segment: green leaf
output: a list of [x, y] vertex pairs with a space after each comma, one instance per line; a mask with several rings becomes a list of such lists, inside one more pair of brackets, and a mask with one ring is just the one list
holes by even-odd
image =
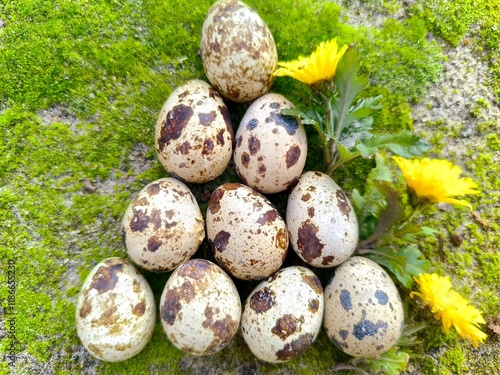
[[280, 112], [281, 115], [287, 116], [291, 116], [299, 119], [302, 124], [306, 125], [315, 124], [317, 121], [301, 111], [295, 108], [290, 108], [288, 109], [282, 109]]
[[374, 180], [373, 182], [374, 186], [378, 189], [385, 199], [386, 205], [385, 209], [380, 214], [377, 226], [372, 234], [357, 245], [359, 249], [369, 248], [379, 240], [383, 236], [389, 234], [392, 226], [401, 219], [403, 213], [403, 209], [400, 203], [400, 193], [387, 181]]
[[[401, 275], [401, 279], [404, 276], [405, 283], [402, 282], [400, 278], [396, 275], [406, 288], [411, 289], [414, 282], [412, 277], [420, 274], [425, 273], [429, 270], [431, 266], [431, 262], [424, 258], [424, 257], [420, 250], [416, 246], [409, 245], [398, 252], [406, 258], [406, 269], [405, 275]], [[407, 282], [409, 277], [411, 277], [411, 282]]]
[[367, 366], [375, 373], [385, 370], [385, 373], [389, 375], [397, 375], [406, 370], [406, 369], [410, 356], [409, 354], [403, 351], [397, 351], [397, 349], [393, 347], [388, 351], [384, 353], [373, 359], [366, 359]]
[[[371, 129], [371, 124], [373, 123], [373, 119], [369, 116], [376, 110], [382, 108], [380, 101], [382, 98], [381, 94], [379, 96], [367, 98], [359, 100], [356, 104], [349, 108], [349, 110], [343, 122], [342, 127], [342, 135], [341, 139], [351, 134], [360, 132], [361, 131], [365, 132]], [[364, 124], [369, 123], [370, 127], [367, 128], [364, 126], [360, 128], [359, 126], [351, 126], [355, 123], [360, 123]]]
[[[407, 260], [403, 255], [398, 255], [394, 249], [389, 248], [387, 249], [375, 249], [370, 251], [363, 255], [377, 263], [385, 267], [400, 280], [398, 276], [404, 275], [406, 268], [407, 264]], [[404, 283], [408, 281], [403, 278]]]
[[368, 75], [358, 75], [360, 68], [359, 58], [357, 50], [354, 48], [348, 48], [338, 65], [335, 78], [335, 83], [339, 93], [338, 100], [332, 103], [332, 110], [336, 125], [336, 135], [339, 136], [347, 125], [349, 112], [356, 97], [360, 94], [362, 90], [368, 86], [369, 80]]
[[386, 206], [386, 202], [383, 194], [375, 187], [374, 180], [392, 182], [392, 175], [390, 170], [387, 165], [385, 157], [380, 154], [375, 154], [376, 167], [371, 170], [367, 177], [364, 188], [364, 193], [362, 196], [357, 189], [354, 189], [352, 195], [360, 227], [360, 237], [365, 238], [373, 233], [381, 213]]
[[341, 166], [345, 163], [355, 158], [360, 156], [360, 152], [354, 152], [354, 153], [350, 151], [339, 142], [336, 142], [337, 152], [337, 153], [339, 157], [337, 161], [332, 165], [327, 168], [326, 174], [331, 175], [335, 169], [339, 168]]
[[410, 245], [396, 251], [395, 249], [375, 250], [366, 254], [366, 257], [387, 268], [398, 280], [405, 288], [410, 289], [413, 287], [414, 283], [413, 277], [425, 272], [430, 268], [431, 264], [428, 260], [424, 259], [422, 254], [419, 249], [414, 246]]
[[418, 156], [430, 149], [430, 145], [419, 137], [405, 130], [395, 134], [377, 134], [379, 135], [372, 134], [367, 138], [360, 140], [362, 141], [355, 146], [360, 152], [362, 157], [366, 158], [370, 158], [379, 150], [384, 147], [389, 148], [394, 153], [400, 156], [407, 158], [414, 156]]

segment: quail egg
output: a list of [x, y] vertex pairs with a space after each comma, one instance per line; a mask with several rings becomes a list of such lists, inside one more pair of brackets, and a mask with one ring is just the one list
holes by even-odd
[[288, 248], [288, 234], [285, 223], [274, 206], [263, 196], [253, 189], [245, 185], [237, 183], [225, 183], [216, 189], [211, 195], [206, 216], [207, 236], [212, 248], [217, 263], [233, 276], [245, 280], [258, 280], [266, 278], [278, 270], [284, 262]]
[[243, 337], [250, 349], [259, 359], [269, 362], [284, 362], [294, 358], [306, 351], [315, 340], [321, 328], [324, 304], [322, 286], [316, 275], [309, 269], [299, 266], [291, 266], [280, 270], [267, 280], [260, 283], [251, 293], [245, 303], [241, 324]]
[[191, 259], [180, 265], [169, 278], [161, 296], [160, 305], [160, 314], [162, 325], [169, 339], [175, 347], [187, 353], [195, 355], [207, 355], [215, 353], [229, 344], [238, 329], [241, 317], [241, 304], [238, 292], [230, 277], [217, 265], [205, 259]]
[[196, 183], [204, 183], [214, 179], [223, 173], [230, 161], [232, 153], [233, 130], [228, 110], [219, 94], [208, 83], [194, 78], [175, 89], [164, 104], [156, 123], [155, 138], [156, 153], [160, 162], [170, 174], [184, 181]]
[[247, 110], [241, 121], [235, 136], [236, 142], [233, 158], [237, 173], [245, 184], [254, 188], [263, 193], [276, 193], [286, 190], [296, 181], [303, 171], [307, 155], [307, 139], [304, 127], [293, 116], [284, 116], [280, 114], [280, 110], [293, 108], [293, 104], [280, 94], [269, 93], [255, 100]]
[[291, 245], [300, 258], [312, 266], [323, 268], [335, 266], [343, 262], [351, 256], [355, 250], [358, 242], [358, 221], [352, 206], [347, 196], [335, 182], [328, 175], [318, 172], [308, 171], [302, 175], [292, 189], [289, 195], [286, 212], [286, 221], [290, 236]]
[[103, 260], [89, 274], [83, 284], [76, 306], [76, 326], [78, 335], [85, 348], [95, 357], [103, 361], [112, 362], [124, 361], [136, 355], [147, 345], [153, 334], [156, 318], [156, 313], [154, 297], [150, 287], [145, 279], [136, 269], [133, 265], [123, 258], [114, 257]]
[[144, 187], [129, 204], [122, 221], [122, 237], [129, 256], [134, 263], [145, 269], [155, 272], [166, 272], [172, 270], [184, 261], [192, 257], [205, 237], [205, 230], [203, 217], [195, 197], [187, 186], [182, 182], [170, 177], [166, 177], [152, 182]]
[[374, 262], [364, 257], [354, 256], [349, 259], [336, 268], [333, 278], [325, 288], [325, 302], [324, 325], [326, 331], [331, 340], [344, 352], [355, 357], [373, 358], [389, 350], [397, 341], [401, 334], [404, 322], [404, 314], [403, 305], [398, 291], [393, 281], [384, 269]]
[[266, 93], [270, 88], [274, 80], [273, 73], [277, 66], [278, 56], [275, 41], [268, 27], [257, 13], [241, 1], [233, 0], [218, 0], [210, 9], [202, 26], [201, 47], [201, 56], [203, 65], [207, 78], [223, 97], [235, 102], [245, 102], [250, 101]]

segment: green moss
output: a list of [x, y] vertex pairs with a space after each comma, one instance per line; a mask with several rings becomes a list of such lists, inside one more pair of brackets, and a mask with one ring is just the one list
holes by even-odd
[[413, 11], [425, 20], [429, 27], [435, 34], [440, 36], [453, 45], [457, 45], [460, 42], [471, 26], [477, 19], [479, 15], [477, 1], [467, 0], [460, 0], [451, 2], [443, 1], [419, 1], [415, 6]]
[[372, 79], [378, 84], [387, 88], [394, 94], [400, 95], [410, 101], [414, 101], [422, 95], [430, 85], [438, 80], [442, 71], [441, 54], [440, 48], [437, 44], [427, 41], [426, 36], [428, 32], [422, 20], [417, 17], [412, 17], [401, 22], [391, 18], [387, 19], [380, 30], [371, 32], [366, 40], [366, 44], [361, 47], [366, 60], [366, 67], [372, 74]]
[[494, 134], [489, 134], [487, 137], [487, 144], [491, 149], [493, 151], [500, 151], [500, 139], [499, 139], [497, 134], [496, 133]]
[[440, 357], [440, 363], [444, 366], [440, 368], [439, 373], [440, 375], [457, 374], [462, 374], [463, 372], [468, 370], [465, 365], [465, 359], [462, 350], [461, 346], [456, 346], [447, 350], [446, 350], [444, 354]]
[[[121, 217], [133, 194], [149, 182], [167, 174], [156, 160], [152, 132], [160, 108], [174, 87], [187, 79], [204, 77], [198, 51], [201, 25], [211, 1], [128, 1], [6, 0], [0, 6], [0, 79], [0, 131], [4, 138], [0, 146], [0, 264], [9, 259], [15, 259], [18, 265], [16, 299], [18, 337], [24, 355], [49, 365], [56, 374], [84, 373], [87, 369], [85, 359], [72, 357], [80, 343], [74, 328], [75, 302], [81, 283], [93, 266], [106, 257], [125, 254], [120, 235]], [[360, 49], [364, 69], [371, 73], [372, 83], [365, 95], [383, 95], [383, 107], [375, 116], [376, 130], [387, 131], [412, 128], [409, 101], [417, 100], [441, 73], [441, 51], [437, 45], [427, 40], [428, 25], [452, 23], [450, 16], [432, 18], [427, 8], [404, 20], [389, 20], [378, 29], [353, 27], [340, 17], [341, 8], [331, 1], [248, 1], [266, 20], [275, 37], [281, 61], [310, 53], [321, 41], [337, 36], [340, 44], [349, 43]], [[226, 373], [252, 371], [275, 374], [288, 370], [293, 373], [327, 373], [336, 362], [348, 359], [330, 341], [323, 331], [304, 356], [283, 365], [264, 364], [255, 360], [239, 336], [229, 347], [208, 360], [184, 355], [167, 341], [158, 323], [153, 338], [143, 352], [125, 363], [96, 363], [98, 373], [183, 373], [206, 367], [208, 363]], [[464, 284], [469, 277], [460, 269], [472, 267], [477, 284], [470, 288], [476, 303], [491, 315], [499, 310], [500, 302], [495, 292], [500, 272], [496, 244], [500, 242], [498, 235], [498, 195], [493, 193], [475, 201], [482, 216], [492, 226], [468, 225], [465, 229], [475, 239], [455, 249], [445, 242], [450, 265], [439, 265], [443, 270], [454, 272], [458, 282]], [[468, 166], [484, 191], [497, 192], [500, 186], [496, 165], [498, 148], [497, 123], [484, 121], [479, 127], [480, 133], [489, 134], [487, 143], [470, 155]], [[339, 170], [334, 178], [348, 191], [360, 185], [374, 162], [359, 159]], [[462, 360], [453, 341], [438, 329], [425, 333], [426, 350], [450, 346], [446, 367], [453, 369], [452, 359]], [[446, 233], [461, 227], [464, 213], [439, 216], [432, 224]], [[496, 32], [486, 33], [486, 28], [494, 24], [496, 15], [487, 15], [483, 20], [480, 35], [486, 48], [497, 51]], [[138, 173], [129, 152], [139, 144], [144, 145], [149, 168]], [[304, 87], [286, 78], [277, 80], [273, 89], [302, 103], [291, 91]], [[370, 11], [391, 14], [396, 11], [398, 2], [363, 1]], [[169, 275], [146, 274], [157, 300]], [[308, 170], [318, 168], [321, 154], [311, 142]], [[462, 28], [431, 27], [454, 40], [464, 33]], [[442, 142], [455, 134], [437, 124], [433, 143]], [[436, 240], [423, 245], [429, 257], [439, 262]], [[236, 126], [245, 108], [230, 104]], [[211, 190], [223, 180], [235, 180], [234, 170], [207, 186]], [[17, 373], [31, 373], [33, 369], [19, 361]], [[97, 189], [93, 192], [83, 189], [87, 178]], [[3, 281], [0, 285], [0, 299], [4, 299], [8, 291]], [[204, 242], [200, 255], [209, 254], [208, 244]], [[468, 2], [460, 2], [455, 9], [466, 9]], [[205, 186], [193, 186], [199, 197]], [[2, 361], [0, 373], [9, 371]], [[483, 111], [488, 109], [485, 103], [477, 102]], [[60, 118], [54, 115], [56, 109], [64, 112]], [[4, 352], [6, 341], [1, 341], [0, 351]], [[423, 358], [422, 364], [434, 362]]]

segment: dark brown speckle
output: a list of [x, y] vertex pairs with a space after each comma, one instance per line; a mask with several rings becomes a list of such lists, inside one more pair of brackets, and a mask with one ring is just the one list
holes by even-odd
[[210, 270], [210, 264], [207, 260], [201, 259], [193, 259], [181, 265], [177, 270], [178, 274], [181, 276], [189, 277], [196, 280], [199, 280], [205, 277], [206, 273]]
[[79, 314], [80, 318], [85, 318], [91, 312], [92, 308], [92, 306], [89, 300], [85, 297], [79, 311]]
[[181, 153], [183, 155], [187, 155], [192, 148], [191, 143], [188, 141], [186, 141], [181, 144], [182, 145], [177, 146], [176, 151]]
[[319, 229], [308, 219], [306, 221], [302, 222], [298, 230], [298, 235], [297, 246], [300, 251], [302, 256], [309, 262], [313, 261], [312, 260], [321, 256], [324, 245], [318, 238], [316, 235]]
[[212, 248], [214, 252], [217, 251], [221, 252], [225, 251], [228, 243], [231, 236], [231, 234], [222, 230], [215, 236], [213, 241], [212, 242]]
[[220, 200], [221, 200], [224, 194], [224, 190], [222, 189], [216, 189], [211, 195], [208, 205], [208, 209], [212, 215], [217, 213], [220, 209], [221, 208], [220, 204]]
[[250, 153], [250, 155], [255, 155], [260, 149], [261, 143], [260, 145], [260, 140], [255, 136], [251, 136], [248, 141], [248, 145]]
[[287, 151], [286, 156], [286, 164], [287, 168], [290, 168], [295, 165], [298, 161], [300, 157], [301, 153], [300, 147], [296, 145], [294, 145]]
[[278, 211], [276, 210], [270, 210], [261, 215], [257, 221], [258, 224], [263, 225], [269, 224], [275, 221], [278, 217]]
[[146, 310], [146, 304], [144, 300], [141, 300], [141, 302], [136, 304], [132, 310], [132, 313], [138, 317], [143, 316]]
[[307, 193], [301, 196], [301, 200], [305, 202], [309, 201], [309, 200], [311, 197], [310, 193]]
[[242, 165], [247, 169], [250, 161], [250, 156], [247, 152], [243, 152], [241, 155], [241, 161]]
[[296, 357], [306, 351], [313, 342], [313, 338], [312, 334], [307, 333], [300, 336], [295, 340], [290, 343], [286, 344], [283, 349], [280, 350], [275, 353], [277, 358], [282, 361], [286, 361]]
[[216, 141], [218, 145], [223, 146], [224, 146], [225, 142], [224, 137], [225, 130], [224, 129], [220, 129], [217, 134], [216, 137]]
[[302, 280], [318, 294], [322, 294], [323, 293], [323, 289], [320, 281], [318, 277], [314, 275], [303, 274], [302, 276]]
[[347, 218], [349, 218], [351, 213], [351, 208], [348, 202], [348, 200], [345, 194], [340, 190], [340, 189], [336, 191], [336, 195], [338, 207], [341, 213]]
[[274, 292], [267, 287], [259, 290], [253, 294], [250, 298], [250, 307], [257, 313], [262, 313], [267, 311], [274, 306], [276, 302], [274, 298], [275, 296]]
[[216, 117], [216, 115], [215, 111], [212, 111], [208, 113], [199, 113], [198, 115], [200, 124], [204, 126], [210, 126], [213, 121]]
[[309, 207], [307, 210], [307, 211], [309, 218], [313, 218], [315, 214], [315, 208], [313, 207]]
[[104, 265], [99, 267], [95, 274], [93, 275], [92, 280], [90, 287], [92, 289], [96, 289], [98, 292], [100, 294], [108, 291], [114, 289], [119, 279], [118, 274], [122, 272], [124, 265], [121, 261], [107, 260]]
[[215, 339], [211, 342], [206, 350], [206, 353], [213, 353], [217, 351], [221, 348], [225, 346], [235, 334], [238, 327], [238, 323], [228, 315], [223, 319], [214, 320], [213, 315], [214, 315], [213, 311], [211, 307], [207, 306], [205, 309], [204, 314], [206, 318], [201, 325], [205, 328], [207, 328], [212, 332], [215, 337]]
[[193, 114], [193, 110], [191, 107], [180, 104], [175, 106], [172, 110], [168, 112], [165, 122], [162, 126], [160, 130], [160, 136], [158, 140], [159, 147], [162, 152], [164, 148], [167, 143], [168, 143], [172, 140], [178, 139], [181, 135], [185, 127], [191, 118]]
[[290, 314], [285, 314], [277, 320], [276, 324], [271, 330], [272, 333], [278, 336], [281, 340], [285, 340], [288, 337], [296, 332], [301, 332], [301, 326], [304, 321], [304, 317], [302, 316], [298, 319], [294, 316]]
[[162, 319], [170, 325], [173, 325], [176, 319], [177, 315], [181, 310], [182, 306], [180, 303], [180, 296], [178, 292], [174, 290], [168, 290], [165, 297], [164, 302], [161, 307], [160, 315]]
[[322, 264], [326, 266], [330, 264], [335, 260], [335, 256], [331, 255], [329, 256], [327, 256], [323, 257]]
[[148, 185], [147, 189], [147, 193], [151, 196], [158, 194], [160, 190], [160, 185], [158, 183], [154, 183], [149, 185]]
[[308, 310], [312, 312], [312, 313], [316, 313], [319, 309], [319, 306], [320, 304], [318, 299], [310, 299], [308, 303]]
[[147, 248], [147, 250], [151, 252], [155, 252], [161, 247], [162, 243], [161, 239], [157, 236], [155, 235], [154, 235], [148, 239]]
[[223, 106], [219, 106], [218, 108], [223, 117], [225, 124], [226, 124], [226, 128], [230, 134], [232, 139], [234, 137], [234, 133], [233, 131], [231, 118], [228, 110], [227, 107]]
[[202, 155], [208, 155], [212, 153], [214, 147], [214, 143], [212, 139], [206, 138], [208, 139], [205, 139], [203, 144]]

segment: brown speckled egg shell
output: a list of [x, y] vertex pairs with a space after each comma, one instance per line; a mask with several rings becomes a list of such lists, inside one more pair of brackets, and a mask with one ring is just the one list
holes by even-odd
[[293, 117], [280, 115], [280, 110], [293, 108], [293, 104], [282, 95], [271, 93], [258, 98], [247, 110], [241, 121], [235, 136], [236, 142], [233, 158], [237, 172], [243, 182], [263, 193], [276, 193], [286, 190], [301, 174], [305, 165], [307, 154], [307, 139], [304, 127]]
[[187, 82], [174, 90], [164, 104], [157, 120], [155, 134], [155, 142], [156, 152], [159, 160], [166, 170], [174, 176], [184, 181], [196, 183], [204, 183], [212, 180], [222, 174], [230, 161], [232, 153], [233, 130], [228, 110], [219, 94], [206, 82], [194, 79]]
[[104, 260], [92, 269], [83, 284], [76, 305], [76, 327], [79, 338], [86, 349], [95, 357], [103, 361], [112, 362], [124, 361], [138, 354], [147, 344], [153, 335], [156, 319], [156, 306], [153, 294], [145, 278], [125, 259], [114, 257]]
[[171, 275], [163, 291], [160, 301], [160, 314], [162, 325], [170, 341], [179, 349], [187, 353], [195, 355], [207, 355], [215, 353], [229, 344], [238, 329], [241, 317], [241, 304], [238, 292], [232, 280], [219, 266], [205, 259], [191, 259], [178, 267]]
[[401, 334], [404, 322], [404, 314], [402, 302], [398, 291], [393, 281], [384, 269], [374, 262], [364, 257], [354, 256], [336, 268], [334, 276], [325, 289], [325, 303], [324, 326], [329, 338], [344, 352], [355, 357], [373, 358], [389, 350], [397, 341]]
[[290, 236], [290, 241], [294, 250], [304, 261], [313, 266], [323, 268], [332, 267], [340, 264], [350, 257], [355, 250], [358, 242], [358, 222], [353, 208], [348, 198], [338, 185], [328, 175], [318, 172], [307, 171], [301, 176], [289, 195], [286, 213], [286, 221]]
[[253, 189], [245, 185], [237, 183], [226, 183], [217, 188], [212, 194], [209, 202], [206, 217], [207, 236], [211, 244], [216, 261], [229, 273], [235, 277], [246, 280], [257, 280], [264, 279], [278, 270], [283, 263], [287, 253], [288, 245], [288, 234], [285, 223], [274, 206], [264, 197]]
[[184, 261], [190, 258], [196, 251], [205, 237], [205, 231], [204, 220], [195, 197], [187, 186], [176, 179], [167, 177], [152, 182], [144, 187], [129, 204], [122, 221], [122, 236], [128, 254], [134, 263], [145, 269], [155, 272], [166, 272], [172, 270]]
[[257, 13], [240, 1], [234, 0], [219, 0], [210, 9], [202, 27], [201, 46], [201, 56], [205, 72], [210, 83], [220, 92], [222, 96], [235, 102], [244, 102], [252, 100], [266, 93], [270, 88], [274, 80], [273, 73], [276, 67], [278, 58], [277, 49], [272, 35], [267, 26]]
[[267, 280], [262, 282], [254, 289], [246, 300], [241, 323], [243, 338], [256, 357], [267, 362], [283, 362], [293, 359], [307, 350], [314, 341], [321, 328], [324, 307], [323, 290], [320, 281], [312, 271], [304, 267], [298, 266], [292, 266], [280, 270]]

